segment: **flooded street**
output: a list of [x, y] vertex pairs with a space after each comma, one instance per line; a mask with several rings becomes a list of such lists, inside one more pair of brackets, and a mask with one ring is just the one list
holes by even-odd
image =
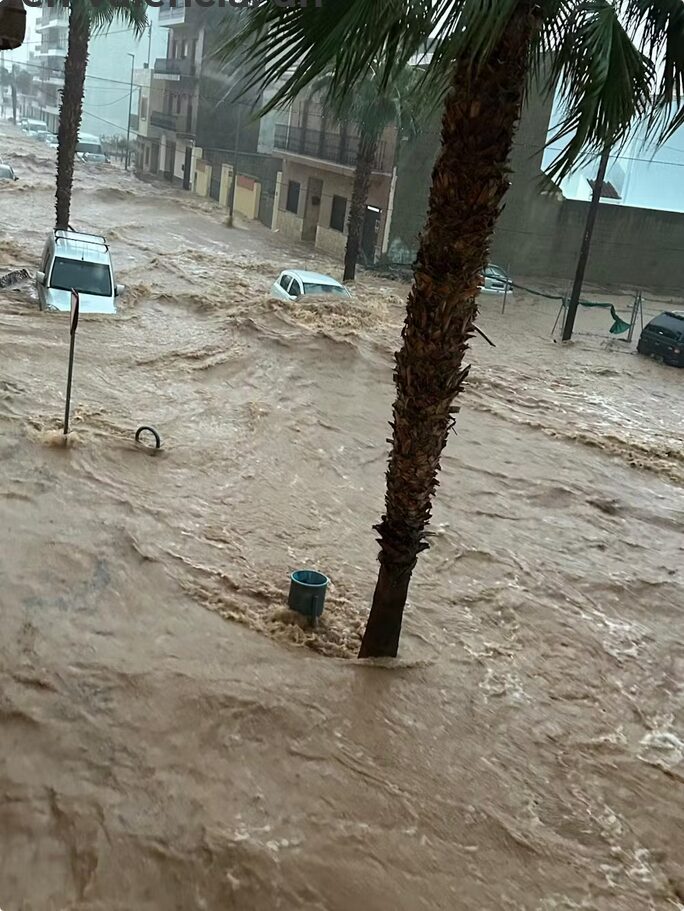
[[[295, 911], [674, 911], [684, 909], [684, 491], [684, 373], [637, 356], [633, 346], [584, 335], [567, 347], [552, 343], [556, 304], [517, 293], [502, 316], [500, 299], [483, 297], [480, 324], [498, 345], [473, 340], [471, 380], [446, 454], [434, 512], [432, 545], [414, 574], [400, 658], [390, 667], [366, 666], [354, 658], [375, 582], [377, 545], [372, 527], [382, 514], [394, 351], [401, 331], [406, 287], [381, 277], [362, 279], [352, 302], [282, 302], [267, 296], [281, 268], [314, 266], [338, 276], [341, 268], [305, 248], [296, 249], [258, 224], [227, 230], [215, 206], [162, 184], [151, 186], [113, 168], [76, 173], [72, 226], [108, 235], [117, 275], [127, 288], [118, 317], [82, 316], [77, 335], [72, 424], [77, 439], [66, 449], [52, 445], [63, 418], [68, 346], [67, 317], [39, 312], [32, 289], [0, 293], [0, 905], [3, 911]], [[53, 152], [0, 125], [0, 146], [21, 180], [0, 190], [0, 272], [35, 269], [54, 216]], [[316, 636], [285, 621], [288, 573], [305, 565], [325, 571], [332, 579], [324, 624]], [[157, 455], [134, 443], [134, 432], [142, 423], [158, 428], [164, 445]], [[607, 337], [605, 310], [581, 326]]]

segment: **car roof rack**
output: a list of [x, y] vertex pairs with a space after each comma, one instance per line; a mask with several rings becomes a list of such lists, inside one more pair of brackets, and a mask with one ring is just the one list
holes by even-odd
[[54, 234], [56, 242], [60, 240], [69, 241], [77, 243], [87, 243], [104, 247], [108, 250], [108, 245], [104, 236], [83, 233], [62, 229], [56, 229]]

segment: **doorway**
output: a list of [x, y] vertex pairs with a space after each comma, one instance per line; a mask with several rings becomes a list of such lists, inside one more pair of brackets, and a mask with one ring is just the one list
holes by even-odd
[[323, 183], [322, 179], [314, 178], [309, 178], [308, 181], [306, 202], [303, 220], [301, 237], [303, 241], [310, 242], [315, 242], [317, 229], [319, 221], [320, 206], [323, 189]]
[[382, 212], [379, 208], [372, 206], [367, 206], [364, 217], [361, 241], [361, 250], [362, 256], [366, 265], [372, 265], [375, 261], [375, 254], [380, 223]]

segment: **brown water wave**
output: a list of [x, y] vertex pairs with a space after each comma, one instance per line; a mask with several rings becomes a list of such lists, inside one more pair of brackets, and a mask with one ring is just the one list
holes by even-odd
[[[69, 332], [64, 316], [40, 313], [29, 290], [0, 294], [0, 735], [0, 907], [90, 911], [162, 908], [405, 911], [672, 911], [684, 904], [680, 794], [684, 769], [682, 605], [684, 601], [681, 474], [681, 374], [635, 356], [630, 346], [583, 340], [562, 348], [549, 338], [556, 313], [519, 294], [502, 315], [499, 300], [481, 300], [481, 322], [498, 347], [473, 339], [471, 381], [446, 452], [430, 541], [412, 582], [400, 659], [380, 668], [354, 660], [377, 572], [374, 524], [382, 513], [394, 350], [399, 342], [405, 287], [364, 275], [349, 303], [273, 301], [267, 291], [281, 268], [298, 265], [339, 274], [339, 266], [256, 225], [225, 229], [221, 212], [113, 169], [78, 173], [73, 214], [80, 227], [111, 233], [115, 267], [128, 290], [118, 317], [83, 319], [78, 328], [70, 446], [60, 445]], [[53, 216], [52, 161], [8, 128], [0, 127], [9, 149], [36, 156], [33, 193], [16, 194], [0, 246], [0, 265], [34, 269]], [[300, 566], [322, 569], [333, 582], [319, 629], [304, 628], [287, 610], [288, 574]], [[152, 424], [163, 437], [160, 453], [134, 442], [135, 429]], [[580, 328], [608, 333], [599, 315]]]

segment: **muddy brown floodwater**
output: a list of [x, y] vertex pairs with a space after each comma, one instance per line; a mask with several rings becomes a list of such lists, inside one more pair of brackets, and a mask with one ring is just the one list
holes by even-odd
[[[422, 911], [675, 911], [684, 908], [684, 652], [683, 373], [640, 358], [626, 344], [585, 337], [564, 348], [551, 342], [554, 303], [517, 294], [502, 317], [497, 299], [483, 299], [481, 323], [498, 345], [474, 341], [472, 379], [447, 453], [435, 508], [432, 545], [415, 572], [400, 659], [388, 667], [365, 666], [353, 659], [374, 583], [376, 552], [372, 525], [381, 514], [393, 351], [399, 340], [405, 288], [377, 278], [362, 281], [352, 303], [291, 305], [269, 300], [266, 290], [280, 269], [293, 264], [339, 268], [257, 227], [227, 230], [212, 205], [110, 169], [78, 173], [72, 216], [77, 228], [107, 232], [127, 295], [117, 318], [83, 317], [78, 331], [74, 394], [74, 442], [68, 449], [50, 446], [63, 414], [68, 331], [65, 317], [40, 313], [30, 290], [0, 293], [0, 907], [5, 911], [201, 911]], [[2, 126], [0, 144], [22, 180], [0, 191], [0, 269], [35, 268], [52, 216], [52, 153]], [[326, 623], [315, 636], [286, 623], [287, 572], [302, 565], [323, 569], [333, 580]], [[137, 425], [157, 426], [164, 449], [154, 456], [132, 441]], [[606, 312], [590, 317], [606, 339]]]

